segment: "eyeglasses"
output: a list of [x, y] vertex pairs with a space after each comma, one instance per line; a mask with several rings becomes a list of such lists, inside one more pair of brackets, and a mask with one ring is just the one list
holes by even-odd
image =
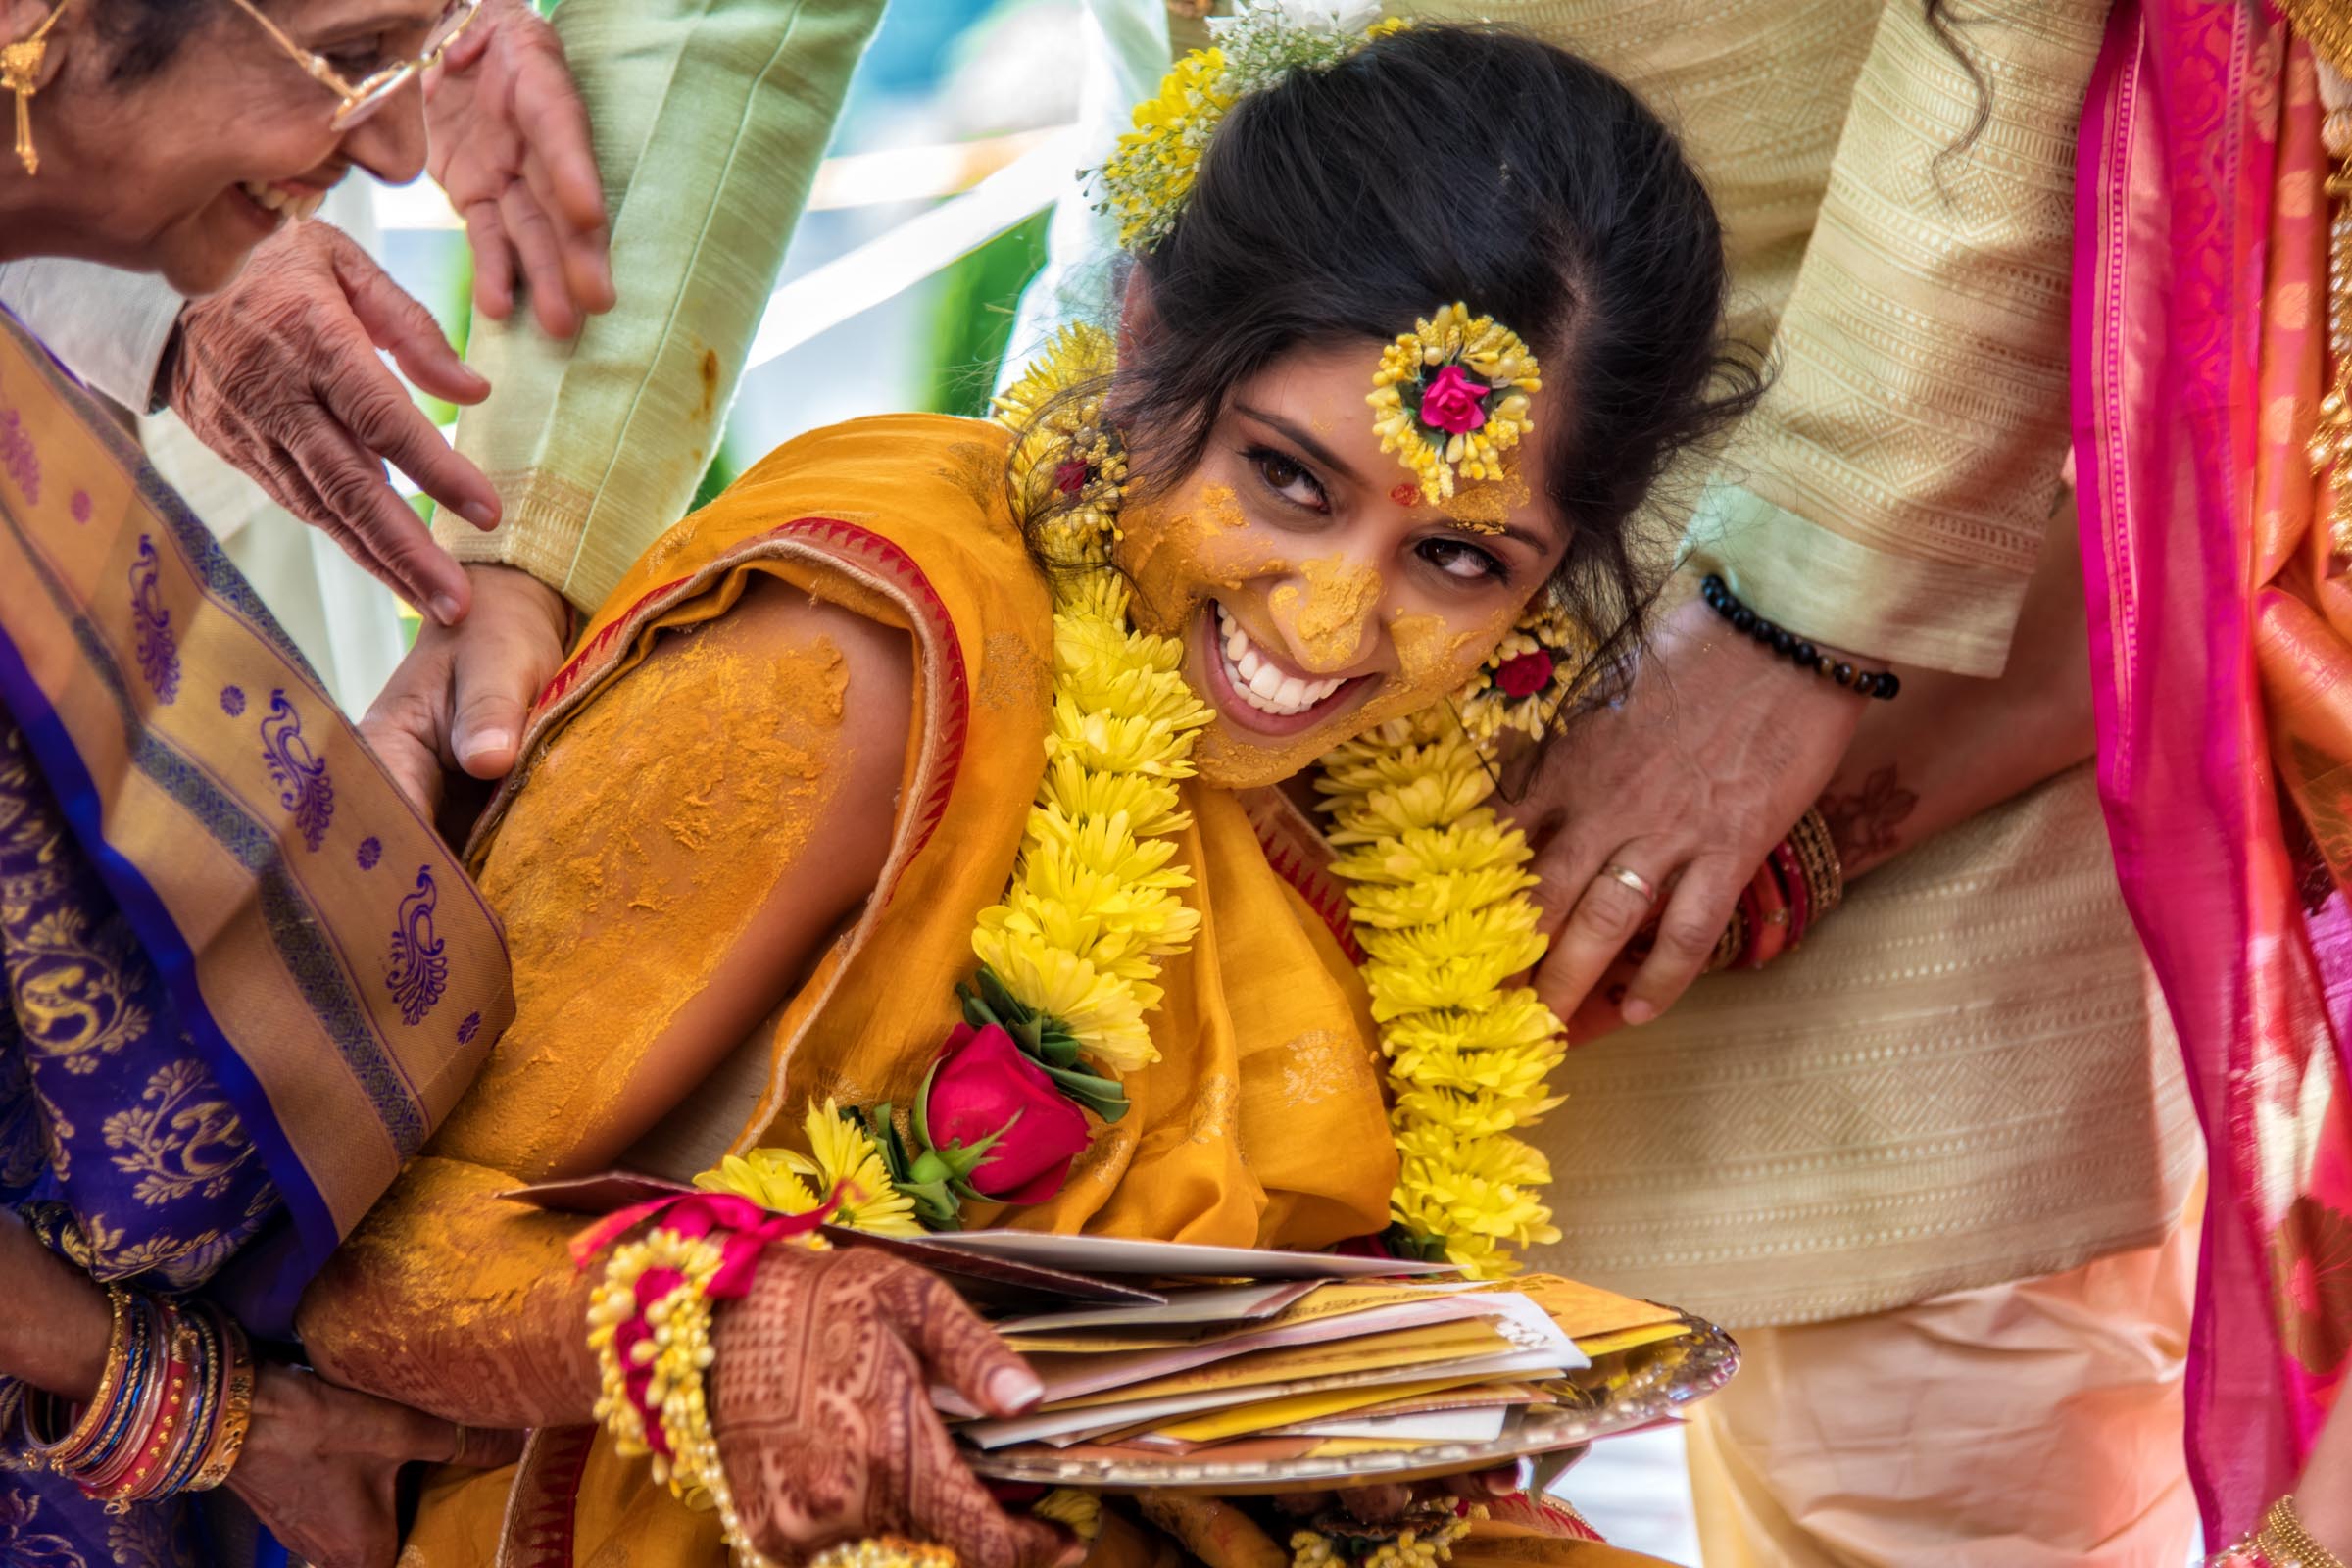
[[367, 121], [415, 79], [435, 65], [476, 18], [483, 0], [451, 0], [427, 33], [425, 46], [417, 56], [383, 67], [356, 83], [344, 76], [323, 57], [297, 44], [249, 0], [233, 0], [314, 79], [341, 98], [332, 120], [332, 129], [343, 133]]

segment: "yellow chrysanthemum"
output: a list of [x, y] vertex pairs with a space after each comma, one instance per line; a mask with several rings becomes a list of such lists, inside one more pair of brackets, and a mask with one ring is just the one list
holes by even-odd
[[693, 1184], [702, 1191], [735, 1194], [778, 1212], [798, 1215], [815, 1209], [821, 1201], [797, 1171], [794, 1164], [807, 1165], [806, 1159], [781, 1149], [761, 1148], [743, 1155], [725, 1155], [717, 1168], [697, 1175]]
[[1396, 1056], [1411, 1051], [1483, 1052], [1554, 1043], [1564, 1030], [1560, 1021], [1531, 988], [1522, 986], [1498, 993], [1476, 1010], [1464, 1008], [1424, 1010], [1396, 1020], [1383, 1031], [1383, 1047]]
[[1378, 838], [1335, 858], [1331, 869], [1339, 878], [1359, 883], [1404, 885], [1432, 876], [1481, 872], [1522, 866], [1530, 857], [1523, 835], [1499, 827], [1489, 809], [1474, 810], [1442, 828], [1421, 828]]
[[1137, 105], [1132, 118], [1134, 129], [1120, 136], [1113, 156], [1100, 172], [1105, 209], [1120, 221], [1119, 244], [1126, 249], [1148, 248], [1164, 238], [1190, 190], [1210, 135], [1237, 96], [1226, 80], [1226, 58], [1220, 49], [1193, 50], [1172, 68], [1155, 96]]
[[744, 1156], [726, 1156], [717, 1169], [700, 1174], [694, 1184], [704, 1191], [735, 1193], [783, 1213], [806, 1213], [819, 1206], [824, 1195], [834, 1196], [837, 1205], [828, 1223], [882, 1236], [918, 1236], [925, 1233], [915, 1217], [913, 1200], [896, 1190], [880, 1152], [863, 1127], [843, 1117], [830, 1097], [820, 1105], [810, 1102], [803, 1121], [811, 1153], [777, 1148], [756, 1149]]
[[1073, 755], [1064, 753], [1052, 759], [1038, 796], [1041, 809], [1054, 810], [1069, 818], [1125, 816], [1138, 837], [1156, 838], [1174, 834], [1190, 824], [1190, 814], [1181, 808], [1178, 789], [1172, 782], [1151, 775], [1099, 772], [1084, 767]]
[[1509, 1248], [1557, 1239], [1538, 1192], [1550, 1175], [1541, 1155], [1509, 1135], [1561, 1103], [1545, 1087], [1564, 1051], [1561, 1023], [1530, 989], [1503, 983], [1539, 959], [1546, 946], [1531, 902], [1525, 838], [1500, 826], [1484, 803], [1493, 789], [1477, 749], [1442, 706], [1387, 724], [1334, 751], [1317, 783], [1339, 854], [1332, 868], [1348, 885], [1366, 980], [1387, 1058], [1401, 1173], [1391, 1203], [1397, 1224], [1441, 1243], [1449, 1260], [1475, 1277], [1499, 1277], [1515, 1267]]
[[1159, 1058], [1141, 1015], [1157, 998], [1158, 990], [1099, 970], [1084, 958], [1032, 933], [1004, 925], [999, 908], [984, 912], [982, 925], [972, 938], [975, 952], [1022, 1005], [1061, 1021], [1099, 1066], [1117, 1075], [1132, 1072]]

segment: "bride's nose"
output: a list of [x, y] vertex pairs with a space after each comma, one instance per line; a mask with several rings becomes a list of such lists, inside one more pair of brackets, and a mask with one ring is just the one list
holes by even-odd
[[1368, 653], [1387, 589], [1385, 575], [1376, 564], [1350, 556], [1339, 555], [1309, 559], [1285, 582], [1273, 588], [1268, 599], [1269, 610], [1292, 654], [1304, 671], [1317, 676], [1349, 672]]

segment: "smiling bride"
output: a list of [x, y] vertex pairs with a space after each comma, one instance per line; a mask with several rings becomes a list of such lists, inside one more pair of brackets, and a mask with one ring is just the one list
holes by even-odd
[[[518, 1017], [442, 1134], [306, 1297], [301, 1327], [314, 1359], [336, 1378], [476, 1426], [612, 1429], [571, 1446], [538, 1443], [518, 1470], [434, 1480], [403, 1563], [515, 1561], [717, 1563], [734, 1542], [783, 1560], [890, 1531], [946, 1544], [975, 1568], [1066, 1561], [1071, 1538], [986, 1493], [932, 1411], [933, 1384], [997, 1416], [1033, 1402], [1039, 1384], [934, 1277], [867, 1251], [751, 1246], [758, 1268], [696, 1274], [692, 1249], [572, 1261], [571, 1222], [500, 1198], [520, 1183], [624, 1167], [805, 1206], [831, 1191], [840, 1222], [892, 1232], [954, 1222], [1310, 1250], [1369, 1237], [1490, 1275], [1548, 1230], [1543, 1160], [1512, 1134], [1545, 1109], [1562, 1025], [1511, 979], [1541, 954], [1521, 839], [1491, 815], [1488, 742], [1543, 729], [1584, 672], [1615, 665], [1644, 598], [1633, 518], [1667, 463], [1743, 404], [1753, 380], [1719, 353], [1725, 271], [1716, 216], [1672, 136], [1627, 88], [1563, 51], [1487, 28], [1306, 26], [1262, 9], [1179, 67], [1102, 176], [1132, 259], [1115, 332], [1066, 333], [986, 422], [911, 415], [858, 420], [792, 441], [656, 544], [596, 616], [533, 717], [521, 762], [470, 853], [513, 944]], [[708, 1355], [656, 1375], [679, 1399], [634, 1396], [590, 1341], [591, 1295], [605, 1347], [658, 1271], [713, 1308]], [[1618, 1560], [1607, 1548], [1518, 1529], [1491, 1556]], [[712, 1513], [684, 1507], [631, 1446], [723, 1501]], [[1104, 1526], [1096, 1559], [1166, 1551]]]

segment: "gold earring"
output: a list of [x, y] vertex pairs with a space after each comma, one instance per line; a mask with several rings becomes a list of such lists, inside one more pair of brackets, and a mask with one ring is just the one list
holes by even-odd
[[31, 134], [29, 101], [38, 90], [46, 51], [48, 34], [74, 0], [61, 0], [39, 26], [25, 39], [0, 47], [0, 87], [15, 94], [16, 122], [15, 151], [27, 175], [37, 175], [39, 158]]

